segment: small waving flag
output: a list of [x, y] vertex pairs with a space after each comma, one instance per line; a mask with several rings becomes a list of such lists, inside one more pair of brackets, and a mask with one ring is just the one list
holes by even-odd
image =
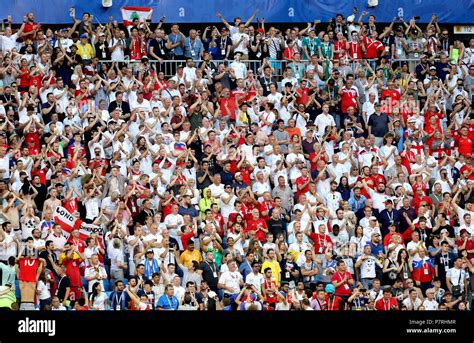
[[140, 23], [142, 23], [146, 20], [151, 20], [153, 11], [153, 9], [149, 7], [127, 6], [123, 6], [125, 7], [121, 7], [121, 11], [124, 24], [127, 28], [128, 28], [133, 25], [133, 20], [138, 18]]

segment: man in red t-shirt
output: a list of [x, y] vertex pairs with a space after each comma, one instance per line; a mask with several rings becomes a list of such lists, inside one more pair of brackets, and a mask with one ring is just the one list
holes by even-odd
[[40, 258], [36, 258], [36, 251], [33, 246], [34, 242], [33, 238], [29, 237], [27, 240], [25, 249], [18, 261], [18, 271], [19, 269], [18, 277], [20, 284], [21, 303], [20, 310], [34, 310], [34, 304], [36, 297], [36, 285], [40, 275], [43, 270], [46, 263], [44, 259]]
[[468, 133], [468, 128], [465, 126], [463, 126], [460, 131], [461, 136], [457, 139], [458, 154], [469, 155], [467, 154], [472, 155], [473, 150], [473, 146], [471, 138], [469, 138]]
[[382, 298], [375, 302], [375, 308], [377, 311], [381, 311], [398, 310], [399, 306], [397, 300], [392, 296], [391, 289], [392, 288], [388, 287], [383, 290], [383, 296]]
[[346, 266], [344, 260], [339, 260], [336, 266], [337, 270], [332, 276], [331, 281], [335, 288], [335, 292], [336, 296], [339, 296], [345, 300], [350, 296], [351, 292], [351, 287], [354, 283], [354, 281], [351, 274], [346, 270]]
[[394, 88], [394, 83], [390, 81], [386, 84], [388, 88], [382, 91], [381, 95], [381, 99], [383, 100], [387, 99], [385, 105], [388, 106], [385, 112], [390, 115], [392, 113], [392, 109], [396, 107], [397, 107], [399, 101], [401, 97], [401, 95], [399, 91]]
[[318, 231], [319, 233], [317, 234], [313, 232], [309, 233], [309, 229], [305, 232], [308, 237], [313, 241], [314, 245], [314, 250], [315, 254], [324, 254], [327, 250], [332, 248], [333, 247], [333, 243], [329, 235], [325, 234], [327, 227], [325, 224], [321, 223], [318, 227]]
[[30, 11], [24, 18], [24, 22], [25, 24], [23, 30], [23, 40], [25, 41], [28, 39], [35, 40], [36, 38], [36, 32], [40, 30], [40, 24], [36, 23], [35, 20], [34, 14]]
[[382, 56], [385, 49], [384, 45], [378, 40], [377, 41], [377, 36], [376, 32], [372, 32], [372, 37], [370, 38], [366, 36], [365, 35], [362, 39], [362, 45], [365, 49], [364, 59], [376, 59], [380, 57], [378, 56]]
[[341, 111], [343, 114], [347, 114], [348, 110], [349, 107], [353, 107], [354, 109], [358, 108], [359, 109], [360, 108], [359, 101], [359, 95], [358, 90], [353, 84], [353, 79], [348, 77], [345, 87], [341, 87], [339, 91], [339, 93], [341, 96]]
[[228, 88], [224, 88], [222, 92], [222, 96], [219, 101], [220, 110], [221, 114], [221, 117], [226, 118], [224, 117], [229, 117], [230, 120], [235, 120], [236, 118], [236, 98], [232, 96], [231, 92]]
[[265, 221], [260, 216], [259, 210], [255, 207], [252, 211], [252, 218], [247, 221], [247, 224], [244, 230], [244, 234], [250, 231], [255, 231], [256, 235], [254, 236], [263, 243], [266, 239], [266, 233], [270, 231], [268, 231], [268, 227]]
[[326, 310], [329, 311], [337, 311], [342, 310], [341, 306], [344, 302], [342, 298], [336, 295], [335, 294], [335, 288], [333, 284], [327, 284], [325, 288], [325, 292], [327, 293], [325, 298], [326, 304]]
[[80, 299], [82, 297], [82, 293], [81, 289], [83, 285], [82, 282], [80, 270], [80, 263], [82, 262], [82, 258], [80, 256], [75, 250], [73, 245], [71, 242], [67, 242], [64, 247], [64, 250], [59, 257], [58, 262], [66, 267], [66, 274], [70, 280], [70, 286], [71, 290], [69, 299], [72, 300]]
[[431, 199], [431, 198], [426, 195], [425, 195], [424, 191], [422, 187], [420, 187], [416, 189], [416, 193], [412, 201], [412, 205], [417, 213], [419, 208], [422, 202], [427, 203], [425, 204], [431, 207], [432, 207], [433, 203]]
[[458, 251], [463, 250], [469, 251], [468, 252], [468, 259], [471, 260], [474, 256], [472, 252], [473, 250], [474, 252], [474, 240], [470, 237], [470, 233], [465, 229], [461, 229], [459, 233], [460, 238], [456, 241], [456, 246], [458, 247]]
[[307, 101], [308, 103], [309, 93], [309, 88], [305, 87], [307, 86], [307, 82], [306, 80], [302, 80], [300, 83], [300, 87], [296, 90], [296, 104], [298, 105], [302, 104], [306, 106]]
[[297, 191], [296, 193], [298, 200], [302, 194], [306, 194], [309, 190], [309, 183], [312, 181], [310, 175], [309, 177], [308, 169], [305, 165], [301, 170], [301, 176], [297, 177], [295, 182], [296, 182]]

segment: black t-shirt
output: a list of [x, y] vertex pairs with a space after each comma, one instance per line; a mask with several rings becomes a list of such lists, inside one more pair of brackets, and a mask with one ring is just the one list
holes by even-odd
[[97, 57], [101, 60], [109, 60], [111, 59], [111, 55], [109, 51], [109, 46], [107, 41], [102, 42], [104, 43], [98, 42], [93, 46], [95, 46], [96, 56]]
[[47, 193], [47, 187], [42, 184], [39, 185], [41, 186], [35, 186], [34, 184], [30, 185], [35, 188], [38, 193], [34, 200], [37, 208], [40, 209], [41, 209], [44, 207], [44, 203], [46, 199]]
[[388, 118], [387, 114], [383, 113], [379, 115], [378, 115], [374, 113], [374, 114], [370, 116], [368, 123], [368, 125], [372, 127], [371, 133], [376, 137], [382, 137], [387, 133], [388, 129], [389, 118]]
[[1, 95], [0, 96], [0, 102], [2, 102], [5, 108], [5, 112], [6, 112], [11, 109], [14, 109], [19, 106], [16, 100], [16, 97], [11, 94], [3, 94]]
[[447, 225], [440, 226], [438, 232], [440, 232], [444, 229], [446, 229], [448, 231], [449, 235], [447, 235], [451, 238], [454, 238], [455, 236], [455, 231], [453, 226], [446, 224]]
[[230, 172], [221, 171], [221, 174], [220, 172], [222, 183], [225, 185], [232, 185], [233, 181], [233, 179], [234, 175]]
[[64, 299], [66, 294], [67, 288], [69, 288], [70, 286], [70, 280], [68, 276], [63, 276], [65, 277], [60, 278], [58, 282], [57, 291], [57, 295], [61, 303]]
[[[206, 176], [202, 183], [197, 182], [197, 188], [201, 190], [203, 190], [208, 187], [212, 184], [212, 182], [209, 176]], [[201, 171], [198, 171], [196, 175], [197, 178], [201, 177], [205, 174]], [[208, 173], [211, 174], [212, 176], [212, 173]]]
[[121, 109], [123, 114], [130, 114], [131, 112], [129, 103], [125, 101], [123, 101], [119, 104], [118, 105], [117, 101], [112, 101], [110, 104], [108, 109], [109, 113], [110, 113], [116, 109], [116, 108], [120, 108]]
[[[161, 58], [166, 59], [168, 56], [169, 51], [165, 46], [165, 41], [163, 40], [152, 39], [149, 44], [149, 52], [151, 52], [151, 48], [153, 48], [153, 53], [157, 56]], [[150, 56], [153, 57], [155, 56]]]
[[46, 262], [46, 268], [50, 270], [54, 275], [56, 277], [58, 276], [55, 270], [54, 269], [50, 259], [49, 260], [49, 256], [51, 256], [51, 258], [57, 265], [57, 257], [55, 253], [51, 253], [51, 255], [47, 250], [43, 250], [39, 255], [39, 257], [44, 259]]
[[52, 106], [51, 108], [51, 104], [48, 102], [42, 104], [42, 110], [45, 109], [50, 109], [46, 113], [42, 112], [42, 115], [44, 123], [47, 124], [51, 121], [51, 116], [56, 113], [56, 106]]
[[454, 262], [455, 258], [454, 254], [449, 252], [446, 254], [442, 253], [444, 252], [440, 252], [435, 256], [434, 261], [435, 266], [438, 266], [438, 277], [442, 284], [442, 288], [443, 286], [445, 287], [446, 278], [446, 274], [448, 270], [454, 266]]
[[198, 270], [202, 270], [202, 275], [203, 279], [207, 282], [209, 286], [214, 288], [217, 287], [218, 281], [218, 269], [217, 265], [213, 262], [211, 263], [207, 261], [203, 261], [199, 266]]
[[275, 220], [271, 218], [267, 221], [267, 225], [269, 230], [273, 235], [275, 237], [280, 233], [284, 233], [285, 231], [285, 226], [283, 221], [279, 219], [280, 220]]
[[[281, 274], [281, 281], [285, 281], [288, 282], [292, 281], [296, 282], [297, 280], [298, 279], [293, 276], [292, 272], [300, 270], [299, 266], [294, 262], [290, 262], [286, 259], [282, 259], [280, 262]], [[287, 267], [289, 267], [290, 271], [287, 270]]]

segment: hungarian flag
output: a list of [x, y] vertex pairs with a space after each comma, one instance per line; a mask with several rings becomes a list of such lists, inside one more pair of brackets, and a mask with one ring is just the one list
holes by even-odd
[[146, 20], [151, 20], [153, 11], [153, 9], [149, 7], [126, 6], [122, 7], [121, 6], [121, 11], [124, 24], [127, 28], [131, 26], [132, 26], [132, 22], [137, 18], [138, 18], [140, 23], [142, 23]]
[[91, 224], [84, 223], [81, 219], [77, 218], [70, 213], [65, 207], [57, 206], [54, 211], [53, 218], [56, 223], [60, 225], [66, 238], [70, 238], [69, 237], [73, 229], [78, 229], [80, 238], [85, 241], [93, 233], [97, 233], [99, 243], [103, 249], [104, 248], [103, 237], [103, 229], [99, 226]]

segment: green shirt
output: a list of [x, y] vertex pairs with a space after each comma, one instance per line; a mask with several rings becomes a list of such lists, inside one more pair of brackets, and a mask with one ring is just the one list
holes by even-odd
[[[16, 302], [16, 297], [14, 291], [11, 290], [11, 291], [3, 295], [0, 295], [0, 308], [11, 308], [12, 304]], [[0, 287], [0, 292], [4, 291], [6, 288], [7, 287], [1, 286]]]
[[312, 39], [308, 38], [310, 37], [305, 37], [302, 42], [302, 47], [306, 46], [309, 54], [310, 54], [310, 56], [306, 56], [309, 60], [312, 55], [317, 55], [319, 56], [318, 48], [321, 44], [320, 38], [316, 36]]

